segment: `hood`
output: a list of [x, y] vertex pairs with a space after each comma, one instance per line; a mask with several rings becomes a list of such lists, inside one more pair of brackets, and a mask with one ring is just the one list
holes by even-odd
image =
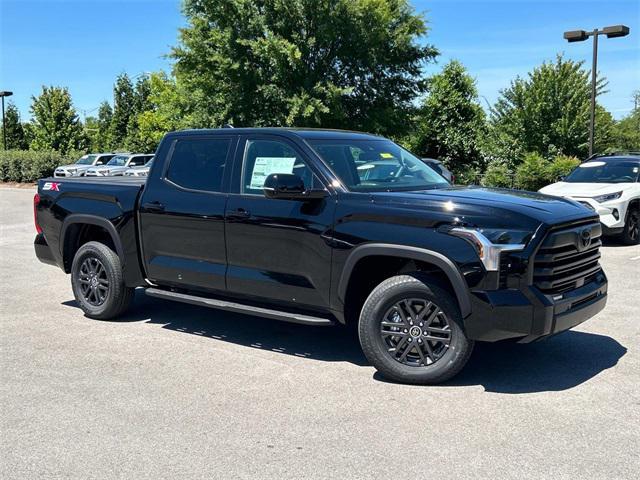
[[617, 183], [580, 183], [558, 182], [540, 189], [541, 194], [554, 195], [568, 197], [576, 197], [589, 198], [605, 194], [618, 192], [623, 189], [623, 184]]
[[121, 170], [125, 170], [129, 167], [123, 166], [116, 166], [114, 165], [110, 166], [105, 164], [105, 165], [94, 166], [90, 168], [90, 170], [95, 171], [101, 171], [105, 170], [112, 171], [123, 169]]
[[89, 165], [67, 164], [69, 165], [66, 165], [58, 166], [57, 169], [63, 169], [65, 170], [71, 168], [81, 170], [85, 170], [92, 167], [93, 166]]
[[521, 227], [534, 229], [542, 223], [550, 225], [594, 217], [595, 213], [575, 201], [531, 192], [503, 189], [475, 187], [451, 187], [447, 188], [408, 192], [393, 192], [371, 193], [374, 202], [401, 208], [426, 208], [442, 221], [460, 223], [489, 228]]

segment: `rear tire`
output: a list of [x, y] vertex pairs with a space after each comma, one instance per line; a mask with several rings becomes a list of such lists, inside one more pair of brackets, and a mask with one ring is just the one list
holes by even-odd
[[628, 210], [624, 228], [621, 238], [623, 242], [628, 245], [636, 245], [640, 243], [640, 210], [636, 207]]
[[128, 287], [124, 284], [122, 265], [117, 254], [107, 246], [98, 242], [88, 242], [80, 247], [75, 256], [72, 264], [71, 279], [72, 287], [76, 300], [86, 316], [96, 319], [111, 319], [120, 315], [128, 308], [133, 298], [135, 289]]
[[372, 365], [384, 376], [398, 382], [414, 384], [437, 384], [452, 378], [462, 369], [470, 357], [474, 343], [467, 338], [462, 328], [462, 318], [456, 301], [450, 293], [439, 286], [427, 276], [417, 273], [397, 276], [385, 280], [373, 290], [365, 302], [360, 316], [359, 327], [359, 337], [364, 354]]

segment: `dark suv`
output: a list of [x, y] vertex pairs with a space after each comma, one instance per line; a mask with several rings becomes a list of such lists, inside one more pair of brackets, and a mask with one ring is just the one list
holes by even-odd
[[534, 193], [482, 188], [454, 187], [415, 156], [385, 138], [354, 132], [302, 129], [224, 129], [173, 132], [164, 136], [147, 179], [41, 179], [34, 202], [37, 257], [70, 273], [74, 295], [87, 316], [98, 319], [117, 317], [129, 306], [136, 286], [155, 297], [311, 325], [349, 324], [357, 326], [362, 349], [371, 363], [387, 377], [409, 383], [437, 383], [452, 377], [465, 365], [475, 342], [511, 339], [527, 342], [569, 329], [599, 312], [606, 303], [607, 280], [598, 262], [601, 228], [597, 214], [574, 201]]

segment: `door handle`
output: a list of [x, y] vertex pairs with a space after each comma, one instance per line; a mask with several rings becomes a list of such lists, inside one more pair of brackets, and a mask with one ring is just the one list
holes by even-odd
[[157, 213], [166, 211], [165, 210], [165, 206], [161, 203], [157, 201], [152, 201], [154, 202], [148, 202], [143, 204], [142, 207], [145, 210], [149, 212], [157, 212]]
[[238, 208], [236, 209], [231, 211], [227, 213], [227, 217], [229, 218], [242, 219], [250, 217], [250, 212], [247, 210], [243, 208]]

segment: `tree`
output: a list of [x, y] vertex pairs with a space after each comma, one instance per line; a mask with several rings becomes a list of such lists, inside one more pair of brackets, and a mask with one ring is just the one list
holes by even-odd
[[149, 77], [145, 75], [138, 80], [134, 91], [134, 99], [133, 110], [130, 116], [127, 128], [127, 136], [125, 142], [126, 147], [130, 150], [135, 151], [142, 151], [138, 142], [139, 116], [144, 111], [151, 109], [151, 104], [149, 98], [151, 91], [151, 83]]
[[[537, 153], [548, 159], [559, 153], [584, 158], [588, 151], [588, 140], [590, 108], [590, 72], [583, 68], [583, 63], [565, 59], [559, 54], [554, 62], [546, 62], [532, 71], [526, 79], [518, 78], [512, 82], [509, 88], [503, 90], [491, 113], [491, 132], [493, 141], [488, 150], [490, 156], [518, 162], [523, 158], [525, 153]], [[606, 80], [601, 76], [597, 85], [597, 94], [601, 94], [606, 86]], [[596, 121], [596, 144], [602, 144], [602, 130]], [[603, 109], [598, 108], [601, 118]]]
[[87, 147], [90, 152], [98, 152], [102, 149], [100, 148], [101, 140], [99, 134], [99, 122], [97, 118], [92, 116], [85, 117], [83, 128], [88, 142]]
[[231, 123], [240, 126], [284, 125], [345, 127], [390, 134], [407, 131], [414, 100], [425, 88], [420, 69], [438, 53], [432, 46], [417, 43], [427, 30], [424, 18], [414, 12], [407, 0], [186, 0], [184, 10], [189, 25], [180, 31], [181, 44], [173, 49], [172, 56], [176, 61], [173, 72], [193, 95], [190, 100], [195, 117], [202, 117], [209, 126]]
[[452, 61], [443, 68], [442, 72], [433, 76], [429, 81], [429, 94], [424, 101], [416, 120], [417, 128], [410, 142], [413, 151], [423, 156], [437, 158], [444, 161], [448, 166], [457, 172], [463, 171], [464, 167], [478, 163], [481, 157], [480, 150], [480, 140], [484, 130], [485, 118], [484, 112], [478, 102], [478, 95], [474, 80], [466, 71], [463, 65], [457, 61]]
[[92, 147], [93, 152], [103, 152], [111, 149], [112, 142], [110, 137], [111, 131], [111, 126], [113, 114], [113, 111], [110, 105], [107, 101], [103, 101], [100, 105], [98, 111], [97, 126], [97, 134], [95, 137], [95, 142]]
[[[17, 108], [13, 102], [8, 102], [5, 112], [6, 138], [6, 149], [27, 149], [28, 147], [23, 126], [20, 120], [20, 115]], [[3, 127], [0, 124], [0, 140], [2, 140], [4, 135]]]
[[640, 151], [640, 90], [634, 91], [634, 109], [625, 117], [613, 125], [611, 136], [612, 136], [611, 143], [614, 150], [625, 150]]
[[36, 150], [47, 150], [52, 149], [64, 154], [72, 150], [83, 148], [86, 140], [84, 136], [82, 126], [77, 115], [67, 88], [43, 86], [41, 95], [32, 97], [31, 111], [33, 118], [33, 138], [30, 147]]
[[109, 139], [111, 148], [118, 149], [123, 147], [127, 134], [127, 130], [130, 119], [135, 110], [135, 98], [134, 89], [131, 81], [126, 73], [118, 75], [114, 88], [114, 105], [112, 118], [110, 124], [110, 132]]
[[149, 79], [149, 93], [147, 98], [146, 109], [138, 114], [136, 119], [137, 127], [135, 134], [128, 139], [133, 150], [148, 152], [153, 152], [162, 138], [167, 132], [184, 128], [193, 128], [204, 126], [203, 120], [194, 116], [189, 109], [194, 97], [188, 93], [180, 82], [163, 72], [152, 73]]

